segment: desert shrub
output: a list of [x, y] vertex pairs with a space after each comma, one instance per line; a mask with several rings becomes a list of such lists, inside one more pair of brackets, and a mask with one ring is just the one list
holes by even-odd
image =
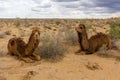
[[63, 39], [61, 40], [68, 44], [74, 46], [75, 46], [79, 43], [76, 41], [78, 40], [76, 30], [75, 32], [74, 28], [72, 28], [70, 26], [66, 26], [62, 27], [61, 29], [59, 29], [58, 33], [61, 35], [57, 35]]
[[29, 27], [33, 25], [28, 22], [30, 22], [29, 19], [25, 18], [24, 21], [24, 26], [27, 27]]
[[99, 49], [100, 54], [101, 53], [105, 53], [106, 55], [107, 51], [107, 45], [106, 44], [102, 44], [104, 45], [100, 48]]
[[105, 57], [110, 58], [108, 57], [113, 57], [112, 53], [111, 55], [111, 50], [107, 50], [107, 45], [105, 44], [100, 48], [99, 49], [97, 53], [97, 55], [101, 57]]
[[62, 22], [59, 21], [54, 22], [57, 24], [55, 25], [58, 25]]
[[87, 31], [92, 28], [91, 26], [93, 25], [86, 23], [85, 26]]
[[116, 26], [120, 26], [120, 24], [119, 20], [114, 20], [116, 21], [111, 21], [107, 22], [110, 26], [111, 28]]
[[25, 36], [25, 30], [21, 29], [18, 31], [20, 32], [20, 36], [23, 37]]
[[74, 31], [68, 31], [70, 30], [66, 31], [66, 39], [67, 43], [68, 43], [74, 46], [78, 44], [77, 39], [78, 41], [77, 33]]
[[120, 26], [114, 26], [113, 28], [112, 26], [109, 32], [110, 35], [112, 39], [120, 39]]
[[58, 41], [60, 40], [54, 37], [55, 36], [49, 37], [51, 36], [47, 36], [45, 37], [43, 38], [45, 39], [41, 39], [46, 41], [43, 41], [43, 45], [38, 48], [38, 51], [40, 55], [43, 59], [48, 60], [46, 61], [56, 62], [62, 59], [64, 56], [65, 49], [61, 41]]
[[10, 35], [11, 33], [11, 31], [9, 30], [5, 32], [6, 35]]
[[20, 18], [16, 18], [14, 21], [14, 25], [17, 27], [21, 26], [20, 25]]

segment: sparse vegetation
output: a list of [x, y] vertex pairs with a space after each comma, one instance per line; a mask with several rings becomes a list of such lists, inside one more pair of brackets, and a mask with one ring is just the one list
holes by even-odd
[[16, 18], [14, 21], [14, 25], [17, 27], [21, 26], [20, 25], [20, 18]]
[[[120, 18], [118, 22], [116, 18], [116, 20], [108, 19], [30, 19], [28, 18], [24, 19], [20, 18], [22, 19], [11, 19], [4, 19], [0, 20], [0, 49], [0, 65], [1, 63], [0, 70], [0, 80], [13, 79], [13, 78], [17, 80], [21, 79], [22, 80], [30, 80], [34, 79], [43, 80], [55, 80], [53, 79], [64, 80], [68, 79], [75, 80], [79, 79], [82, 80], [108, 80], [110, 79], [119, 80], [119, 76], [120, 68], [119, 69], [120, 61], [120, 53], [119, 55], [120, 49], [120, 31], [119, 27]], [[25, 43], [27, 43], [29, 39], [27, 38], [30, 36], [31, 30], [34, 27], [39, 27], [40, 29], [40, 41], [39, 45], [36, 49], [35, 53], [39, 54], [41, 56], [41, 60], [35, 60], [34, 56], [30, 56], [31, 59], [33, 59], [32, 63], [28, 63], [22, 62], [20, 58], [15, 55], [6, 55], [8, 54], [7, 45], [8, 47], [8, 42], [10, 38], [17, 38], [21, 37]], [[79, 51], [80, 45], [79, 45], [77, 32], [75, 31], [75, 27], [80, 23], [86, 24], [85, 25], [87, 30], [88, 38], [100, 31], [104, 33], [106, 30], [106, 34], [110, 33], [110, 34], [112, 38], [112, 50], [107, 50], [107, 49], [106, 45], [103, 45], [100, 49], [100, 50], [94, 53], [89, 55], [85, 55], [85, 52], [83, 51], [76, 55], [75, 52]], [[111, 20], [110, 25], [106, 22], [110, 21]], [[38, 44], [34, 42], [32, 46]], [[91, 45], [95, 45], [94, 41]], [[37, 40], [33, 40], [32, 42], [36, 41], [37, 42]], [[13, 50], [16, 49], [13, 46]], [[13, 44], [13, 40], [11, 44]], [[85, 45], [84, 42], [83, 45]], [[117, 75], [112, 75], [115, 74]]]
[[120, 39], [120, 26], [114, 26], [113, 28], [112, 26], [109, 32], [110, 35], [112, 39]]
[[71, 31], [67, 30], [66, 33], [66, 40], [68, 44], [74, 45], [74, 46], [78, 44], [77, 39], [78, 41], [77, 37], [78, 39], [77, 34], [75, 31]]
[[39, 49], [40, 56], [44, 59], [48, 61], [55, 62], [59, 61], [60, 60], [64, 57], [65, 48], [61, 42], [61, 41], [58, 40], [60, 39], [54, 38], [57, 36], [52, 36], [54, 37], [46, 36], [48, 37], [44, 37], [44, 41], [43, 44]]
[[11, 31], [9, 30], [5, 32], [6, 35], [10, 35], [11, 33]]

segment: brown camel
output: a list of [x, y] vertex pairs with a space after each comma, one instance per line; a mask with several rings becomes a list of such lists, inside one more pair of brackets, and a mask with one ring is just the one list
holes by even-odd
[[34, 62], [34, 60], [40, 60], [40, 56], [36, 53], [35, 52], [36, 47], [37, 48], [39, 44], [39, 40], [40, 34], [39, 28], [35, 27], [36, 28], [32, 28], [32, 32], [28, 42], [27, 44], [20, 38], [13, 38], [9, 40], [8, 45], [8, 54], [17, 56], [21, 59], [26, 62]]
[[80, 50], [76, 53], [81, 53], [79, 52], [83, 51], [87, 54], [91, 54], [97, 51], [98, 51], [99, 48], [102, 47], [103, 44], [106, 44], [106, 47], [109, 49], [111, 49], [111, 40], [109, 36], [109, 35], [102, 33], [101, 32], [96, 34], [97, 35], [95, 35], [89, 38], [91, 39], [88, 39], [88, 38], [85, 26], [84, 24], [79, 24], [79, 26], [75, 28], [76, 31], [78, 35], [78, 41], [80, 45], [81, 49], [82, 50]]

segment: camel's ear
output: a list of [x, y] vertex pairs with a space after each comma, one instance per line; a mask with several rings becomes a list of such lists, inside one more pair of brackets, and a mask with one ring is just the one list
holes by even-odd
[[82, 24], [84, 29], [86, 28], [84, 24]]

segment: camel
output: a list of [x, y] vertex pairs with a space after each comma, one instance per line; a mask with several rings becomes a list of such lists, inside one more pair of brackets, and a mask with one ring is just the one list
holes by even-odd
[[10, 55], [12, 55], [19, 56], [17, 57], [24, 61], [27, 62], [34, 62], [34, 60], [40, 60], [40, 56], [36, 53], [35, 52], [35, 51], [39, 44], [39, 40], [40, 34], [39, 28], [35, 27], [33, 29], [32, 27], [32, 32], [30, 36], [29, 40], [27, 44], [21, 39], [23, 38], [16, 38], [18, 37], [12, 38], [10, 39], [8, 43], [8, 54]]
[[97, 51], [98, 51], [99, 48], [102, 47], [103, 44], [106, 44], [107, 49], [111, 49], [111, 40], [109, 36], [110, 35], [105, 34], [100, 32], [95, 35], [91, 36], [89, 40], [88, 37], [85, 26], [84, 24], [79, 24], [79, 26], [75, 28], [76, 31], [78, 35], [78, 41], [81, 48], [82, 49], [76, 52], [77, 53], [81, 53], [79, 52], [83, 51], [87, 54], [91, 54]]

